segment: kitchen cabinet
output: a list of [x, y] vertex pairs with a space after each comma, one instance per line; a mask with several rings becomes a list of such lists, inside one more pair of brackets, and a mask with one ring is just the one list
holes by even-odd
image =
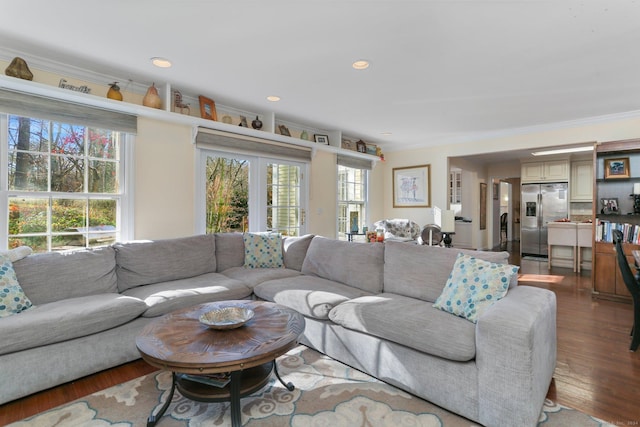
[[530, 182], [534, 183], [539, 182], [568, 182], [570, 168], [568, 160], [553, 160], [555, 161], [531, 162], [522, 163], [521, 168], [521, 182], [525, 183]]
[[594, 185], [593, 174], [594, 165], [592, 160], [585, 161], [577, 161], [571, 163], [570, 197], [570, 202], [592, 202], [593, 198], [593, 189]]

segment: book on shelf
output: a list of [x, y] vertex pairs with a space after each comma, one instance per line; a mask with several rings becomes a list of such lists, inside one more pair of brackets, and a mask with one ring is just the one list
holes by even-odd
[[220, 388], [224, 388], [230, 381], [230, 375], [227, 373], [219, 373], [221, 374], [198, 375], [180, 374], [181, 378], [184, 379]]
[[612, 230], [620, 230], [623, 235], [623, 242], [639, 245], [640, 243], [640, 225], [621, 222], [613, 222], [609, 220], [597, 219], [595, 239], [596, 242], [604, 242], [613, 243], [613, 237]]

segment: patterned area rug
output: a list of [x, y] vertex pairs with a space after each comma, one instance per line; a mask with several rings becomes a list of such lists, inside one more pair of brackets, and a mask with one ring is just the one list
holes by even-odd
[[[287, 426], [298, 427], [320, 426], [335, 427], [396, 427], [401, 426], [424, 427], [470, 427], [476, 424], [346, 366], [303, 346], [300, 346], [278, 359], [278, 369], [284, 380], [294, 382], [296, 389], [288, 392], [274, 377], [264, 390], [242, 399], [242, 421], [244, 426], [275, 427]], [[144, 426], [150, 412], [157, 413], [168, 395], [171, 384], [171, 375], [167, 372], [157, 372], [124, 383], [10, 425], [12, 427], [114, 426], [119, 427]], [[231, 426], [229, 403], [200, 403], [184, 398], [176, 391], [172, 402], [164, 416], [157, 423], [158, 427], [198, 427]], [[540, 416], [540, 426], [608, 426], [610, 425], [579, 412], [547, 401]]]

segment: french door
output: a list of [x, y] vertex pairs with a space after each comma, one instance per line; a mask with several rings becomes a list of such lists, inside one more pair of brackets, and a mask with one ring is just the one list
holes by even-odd
[[198, 213], [197, 224], [203, 233], [243, 231], [272, 231], [291, 236], [303, 235], [306, 231], [305, 218], [307, 202], [307, 188], [304, 178], [306, 174], [306, 163], [204, 150], [200, 150], [198, 189], [199, 193], [197, 209]]

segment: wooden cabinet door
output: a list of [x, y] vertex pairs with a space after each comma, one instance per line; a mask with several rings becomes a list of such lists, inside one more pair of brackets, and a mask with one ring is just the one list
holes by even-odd
[[521, 168], [521, 182], [541, 182], [543, 179], [543, 175], [544, 169], [543, 162], [536, 162], [534, 163], [522, 163]]
[[599, 252], [595, 251], [595, 262], [593, 274], [594, 274], [594, 290], [600, 293], [614, 295], [616, 294], [616, 285], [617, 279], [620, 274], [616, 261], [615, 252], [607, 253]]
[[557, 161], [552, 161], [544, 162], [543, 175], [543, 179], [546, 181], [568, 181], [569, 177], [569, 162], [566, 160], [561, 160]]
[[593, 202], [593, 161], [580, 161], [571, 163], [571, 174], [570, 189], [571, 191], [570, 200], [578, 202]]

